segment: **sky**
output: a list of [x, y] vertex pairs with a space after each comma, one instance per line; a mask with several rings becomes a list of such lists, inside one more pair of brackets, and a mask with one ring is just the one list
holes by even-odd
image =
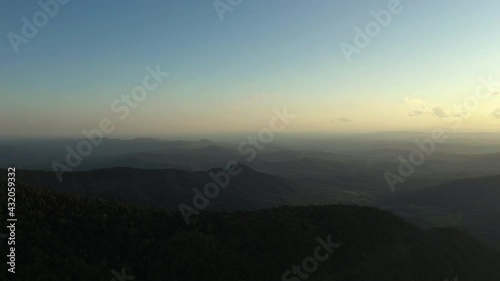
[[[296, 117], [286, 127], [287, 132], [302, 133], [413, 131], [431, 131], [438, 128], [467, 132], [500, 132], [500, 74], [499, 0], [469, 1], [445, 0], [439, 1], [381, 0], [329, 1], [309, 0], [249, 0], [104, 1], [68, 1], [42, 0], [52, 11], [43, 25], [43, 9], [37, 1], [4, 0], [0, 4], [0, 137], [79, 137], [82, 131], [98, 128], [103, 119], [110, 119], [115, 127], [108, 137], [164, 137], [191, 134], [255, 132], [268, 126], [276, 111], [286, 111]], [[131, 107], [126, 117], [115, 109], [126, 104], [122, 98], [141, 86], [149, 68], [170, 74]], [[34, 34], [23, 33], [24, 17], [38, 29]], [[390, 20], [375, 22], [373, 13], [390, 16]], [[361, 40], [355, 40], [356, 35], [369, 38], [367, 44]], [[346, 57], [344, 45], [355, 51]], [[372, 26], [371, 35], [366, 35], [367, 26]], [[451, 128], [458, 118], [461, 125]]]

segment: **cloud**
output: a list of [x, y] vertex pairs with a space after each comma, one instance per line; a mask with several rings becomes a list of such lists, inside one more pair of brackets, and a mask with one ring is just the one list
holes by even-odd
[[442, 107], [434, 107], [432, 110], [434, 116], [438, 118], [449, 118], [450, 116], [450, 115], [447, 111], [447, 110]]
[[470, 115], [470, 113], [463, 111], [465, 112], [460, 113], [456, 113], [443, 107], [435, 107], [432, 109], [432, 113], [434, 117], [445, 119], [443, 118], [448, 118], [465, 117], [468, 115]]
[[491, 116], [496, 119], [500, 119], [500, 108], [496, 109], [496, 110], [492, 112]]
[[411, 110], [408, 114], [408, 116], [413, 117], [417, 117], [422, 116], [427, 113], [429, 112], [428, 107], [425, 105], [427, 104], [424, 100], [416, 98], [405, 97], [403, 101], [402, 102], [407, 105], [410, 110]]
[[410, 112], [407, 114], [411, 117], [414, 117], [421, 116], [425, 113], [422, 111], [412, 111], [414, 112]]
[[424, 104], [424, 101], [420, 99], [411, 98], [409, 97], [405, 97], [405, 100], [404, 98], [403, 103], [408, 104]]
[[433, 105], [430, 103], [421, 99], [406, 97], [403, 101], [403, 103], [409, 105], [408, 108], [411, 110], [408, 112], [408, 116], [413, 117], [419, 117], [424, 116], [429, 114], [434, 117], [442, 119], [451, 118], [456, 118], [465, 117], [471, 113], [465, 112], [457, 112], [451, 109], [435, 104]]
[[353, 122], [351, 121], [353, 120], [348, 117], [342, 117], [337, 120], [340, 122], [344, 122], [348, 123], [349, 122]]
[[432, 110], [435, 117], [442, 118], [448, 118], [449, 116], [449, 115], [443, 107], [434, 107]]

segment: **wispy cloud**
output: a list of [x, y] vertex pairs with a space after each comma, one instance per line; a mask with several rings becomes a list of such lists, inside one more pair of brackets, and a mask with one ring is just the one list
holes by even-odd
[[491, 116], [496, 119], [500, 119], [500, 108], [496, 109], [496, 110], [492, 112]]
[[431, 103], [423, 100], [422, 99], [406, 97], [403, 101], [404, 104], [407, 104], [409, 109], [408, 116], [411, 117], [419, 117], [427, 115], [442, 119], [449, 118], [459, 117], [462, 115], [452, 110], [440, 105]]
[[416, 117], [424, 115], [424, 111], [412, 111], [414, 112], [410, 112], [407, 114], [411, 117]]
[[347, 123], [352, 122], [352, 119], [348, 117], [342, 117], [337, 120], [340, 122], [345, 122]]
[[418, 105], [426, 103], [422, 100], [417, 98], [404, 97], [406, 98], [403, 101], [403, 103], [408, 104], [418, 104]]
[[433, 115], [438, 118], [448, 118], [449, 116], [449, 115], [443, 107], [435, 107], [431, 110], [433, 111]]
[[437, 106], [439, 107], [434, 107], [432, 110], [432, 115], [438, 118], [444, 119], [445, 118], [451, 118], [460, 117], [461, 115], [461, 114], [453, 112], [452, 110], [447, 109], [443, 107], [441, 107]]

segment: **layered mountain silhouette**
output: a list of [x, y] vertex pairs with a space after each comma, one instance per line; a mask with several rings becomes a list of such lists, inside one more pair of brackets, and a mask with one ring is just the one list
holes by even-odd
[[[145, 204], [153, 206], [173, 209], [178, 207], [181, 203], [192, 205], [195, 188], [203, 192], [206, 185], [212, 183], [220, 185], [220, 194], [210, 202], [208, 209], [217, 210], [246, 210], [259, 209], [287, 205], [300, 205], [311, 203], [310, 196], [306, 195], [313, 193], [305, 187], [290, 181], [255, 171], [244, 165], [239, 165], [240, 174], [224, 178], [222, 169], [213, 169], [203, 172], [193, 172], [174, 169], [152, 169], [148, 170], [127, 168], [114, 168], [77, 172], [65, 173], [63, 183], [59, 182], [53, 172], [37, 171], [19, 171], [18, 176], [23, 183], [56, 189], [57, 191], [89, 196], [99, 197], [104, 199]], [[227, 187], [222, 187], [227, 183]]]
[[500, 214], [500, 176], [489, 177], [465, 179], [457, 180], [441, 185], [435, 187], [427, 188], [408, 194], [403, 195], [398, 199], [404, 203], [425, 206], [445, 207], [458, 210], [471, 211], [475, 210], [480, 211], [495, 212]]
[[[18, 259], [24, 265], [17, 275], [20, 280], [110, 280], [115, 277], [112, 272], [125, 273], [136, 280], [229, 280], [301, 280], [300, 275], [308, 280], [369, 281], [440, 281], [457, 276], [462, 280], [491, 281], [500, 279], [500, 256], [459, 231], [450, 228], [422, 230], [387, 212], [368, 207], [334, 205], [313, 207], [284, 207], [258, 211], [229, 213], [203, 212], [187, 226], [178, 212], [122, 204], [27, 186], [23, 184], [18, 186], [17, 196], [19, 201], [18, 246]], [[324, 259], [312, 270], [304, 271], [304, 262], [315, 256], [316, 248]], [[6, 219], [3, 211], [0, 219]]]
[[453, 225], [467, 229], [473, 233], [478, 237], [495, 245], [500, 248], [500, 204], [500, 176], [495, 176], [491, 177], [486, 177], [456, 180], [445, 184], [408, 193], [402, 194], [395, 199], [385, 203], [385, 205], [391, 205], [390, 209], [397, 213], [414, 220], [425, 225]]
[[[27, 272], [43, 280], [109, 280], [114, 277], [109, 271], [125, 268], [139, 280], [280, 280], [285, 272], [311, 255], [317, 245], [318, 236], [325, 239], [329, 236], [342, 246], [315, 271], [307, 276], [307, 280], [426, 280], [453, 280], [455, 275], [461, 280], [498, 280], [499, 257], [497, 252], [488, 249], [491, 245], [500, 247], [500, 194], [499, 190], [500, 176], [485, 176], [498, 173], [498, 154], [460, 154], [455, 149], [434, 154], [393, 194], [389, 190], [383, 176], [386, 171], [398, 171], [397, 154], [407, 156], [409, 145], [386, 148], [373, 144], [356, 144], [364, 149], [351, 153], [286, 148], [279, 146], [269, 146], [252, 161], [237, 151], [237, 145], [202, 140], [198, 141], [159, 141], [152, 139], [118, 140], [107, 139], [73, 171], [65, 173], [61, 183], [49, 167], [53, 160], [64, 161], [66, 144], [74, 146], [79, 140], [63, 140], [52, 142], [0, 142], [0, 166], [17, 165], [16, 181], [19, 199], [19, 235], [21, 260], [26, 262]], [[197, 192], [203, 192], [208, 183], [219, 186], [219, 193], [187, 224], [178, 209], [180, 204], [194, 205]], [[234, 160], [239, 162], [240, 174], [226, 177], [222, 167]], [[331, 205], [337, 203], [375, 206], [386, 210], [348, 205]], [[306, 280], [303, 276], [287, 275], [286, 280]], [[0, 180], [5, 181], [6, 174], [0, 174]], [[85, 272], [79, 278], [75, 272]], [[21, 280], [33, 280], [25, 275]], [[326, 148], [330, 143], [317, 146]]]

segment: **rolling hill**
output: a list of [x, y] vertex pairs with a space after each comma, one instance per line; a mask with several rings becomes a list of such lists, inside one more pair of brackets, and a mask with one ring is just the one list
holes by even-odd
[[[223, 169], [213, 169], [203, 172], [195, 172], [172, 169], [155, 169], [147, 170], [127, 168], [110, 168], [105, 169], [77, 172], [71, 172], [64, 175], [64, 180], [61, 184], [53, 172], [20, 170], [17, 175], [19, 180], [26, 184], [44, 187], [52, 188], [58, 191], [124, 202], [131, 202], [172, 209], [178, 208], [179, 204], [183, 203], [193, 206], [192, 201], [195, 194], [193, 188], [203, 191], [205, 186], [210, 183], [217, 183], [213, 176], [221, 173]], [[305, 195], [311, 192], [305, 187], [287, 180], [255, 171], [245, 165], [240, 165], [240, 174], [230, 177], [228, 186], [220, 189], [220, 193], [215, 199], [211, 200], [208, 209], [217, 210], [230, 210], [259, 209], [285, 205], [300, 205], [312, 203], [310, 197]], [[222, 184], [217, 185], [222, 186], [227, 179], [221, 177]]]
[[[229, 281], [262, 280], [300, 280], [299, 275], [313, 281], [329, 280], [348, 281], [360, 280], [371, 281], [442, 281], [457, 276], [462, 280], [491, 281], [500, 279], [500, 253], [489, 250], [460, 231], [449, 229], [422, 230], [385, 211], [367, 207], [351, 206], [286, 207], [250, 212], [222, 213], [204, 212], [188, 226], [177, 212], [124, 204], [60, 193], [50, 190], [21, 185], [17, 189], [19, 221], [17, 228], [17, 257], [23, 267], [16, 276], [21, 280], [110, 280], [118, 273], [124, 273], [135, 280], [176, 280], [180, 281], [205, 280]], [[321, 260], [311, 264], [311, 256]], [[1, 213], [0, 219], [5, 220], [5, 213]]]
[[500, 249], [500, 176], [494, 176], [492, 177], [487, 177], [464, 179], [457, 180], [444, 184], [408, 193], [404, 193], [393, 199], [380, 204], [387, 206], [384, 207], [417, 223], [428, 226], [455, 226], [468, 230], [477, 237], [494, 245]]

